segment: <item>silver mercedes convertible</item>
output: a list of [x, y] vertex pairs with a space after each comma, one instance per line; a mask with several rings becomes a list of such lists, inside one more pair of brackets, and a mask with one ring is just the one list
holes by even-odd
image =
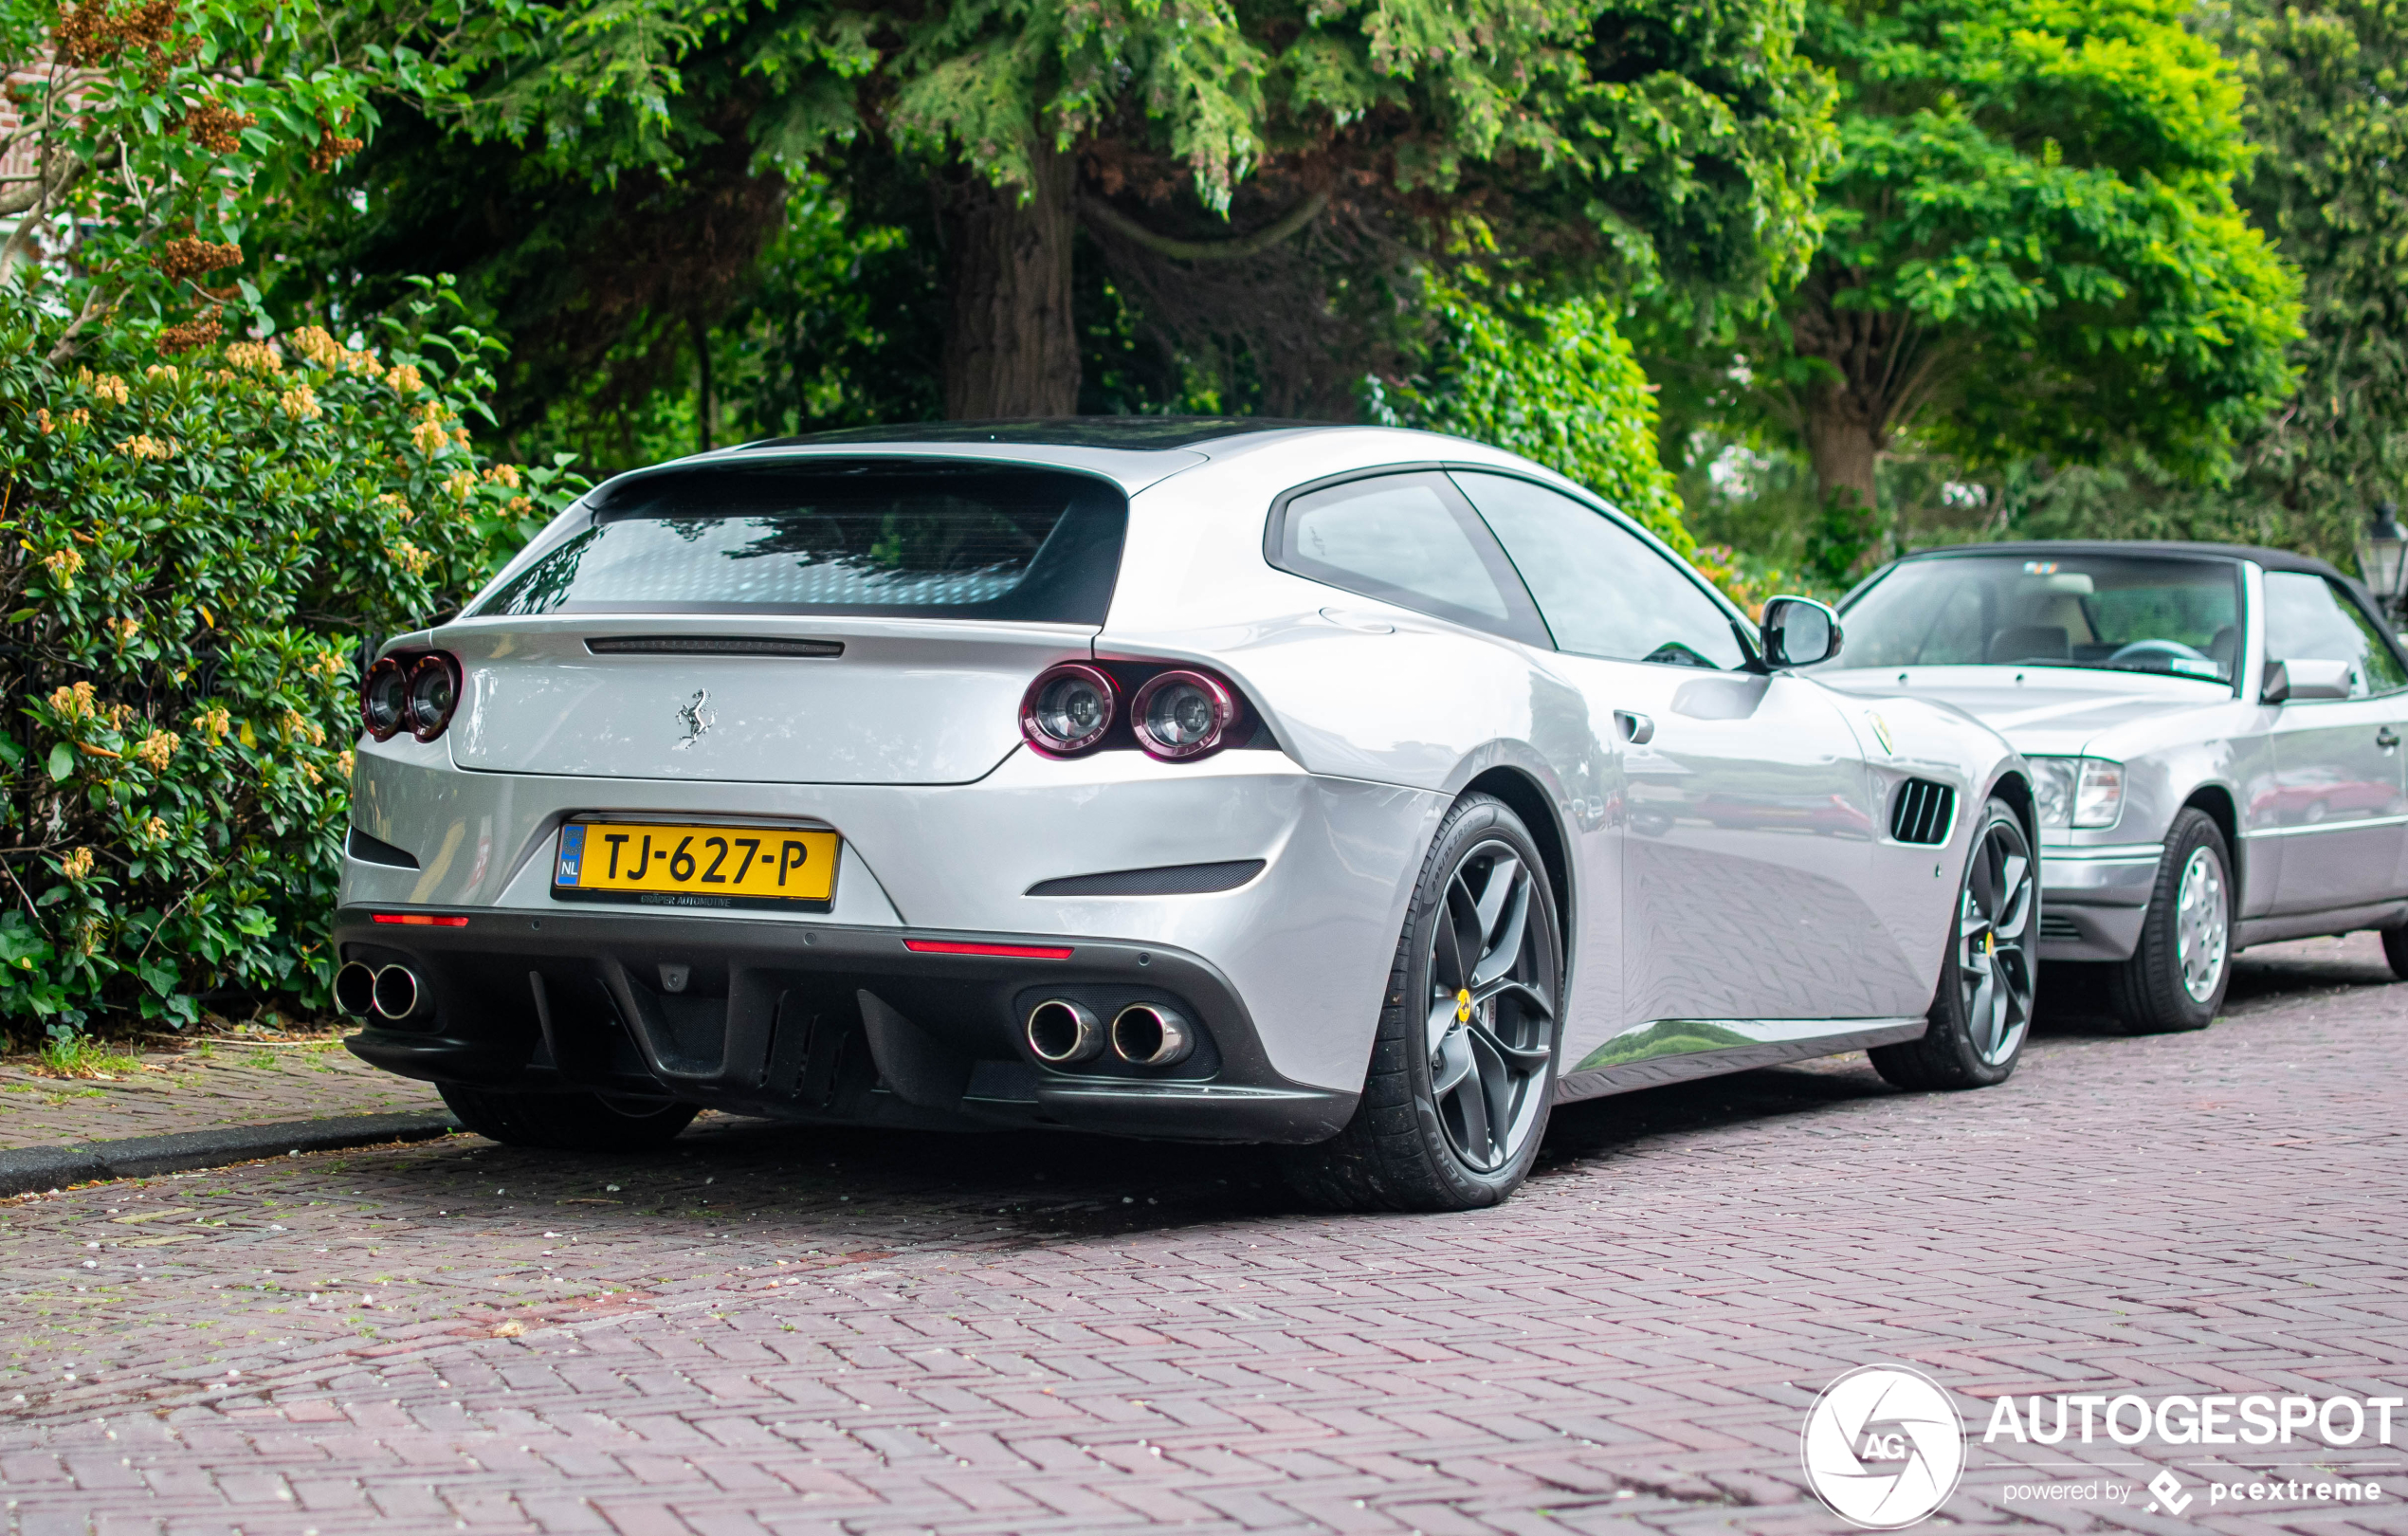
[[338, 927], [340, 1003], [367, 1022], [349, 1048], [375, 1066], [434, 1082], [468, 1127], [516, 1144], [626, 1148], [673, 1136], [701, 1106], [795, 1121], [949, 1128], [1047, 1125], [1147, 1137], [1290, 1143], [1299, 1188], [1337, 1206], [1440, 1209], [1493, 1203], [1524, 1177], [1554, 1102], [1866, 1047], [1893, 1080], [1936, 1088], [1997, 1083], [2013, 1069], [2029, 1021], [2040, 802], [2018, 757], [1995, 731], [1941, 704], [1861, 700], [1796, 673], [1840, 644], [1829, 609], [1783, 598], [1754, 625], [1656, 540], [1562, 477], [1475, 443], [1405, 431], [1155, 418], [905, 429], [751, 445], [612, 479], [560, 516], [449, 624], [392, 640], [367, 674]]
[[2408, 729], [2408, 656], [2362, 588], [2322, 561], [2269, 549], [2200, 544], [2069, 541], [1969, 545], [1917, 554], [1881, 570], [1843, 601], [1848, 654], [1815, 669], [1824, 683], [1858, 695], [1947, 701], [1998, 727], [2028, 757], [2038, 787], [2046, 905], [2037, 935], [2043, 960], [2107, 963], [2117, 1015], [2133, 1031], [2194, 1030], [2212, 1022], [2226, 992], [2233, 951], [2272, 941], [2378, 928], [2396, 974], [2408, 970], [2408, 787], [2399, 742]]

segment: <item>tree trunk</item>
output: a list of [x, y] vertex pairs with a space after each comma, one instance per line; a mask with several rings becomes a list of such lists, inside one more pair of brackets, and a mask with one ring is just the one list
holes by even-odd
[[1076, 413], [1081, 364], [1071, 312], [1075, 163], [1072, 156], [1043, 145], [1032, 153], [1032, 186], [994, 188], [975, 175], [955, 191], [949, 210], [951, 313], [943, 357], [943, 396], [947, 418], [964, 420], [1065, 416]]
[[1818, 380], [1802, 391], [1803, 433], [1821, 503], [1829, 506], [1852, 498], [1855, 506], [1869, 512], [1877, 509], [1876, 468], [1882, 446], [1882, 430], [1857, 393], [1844, 383]]

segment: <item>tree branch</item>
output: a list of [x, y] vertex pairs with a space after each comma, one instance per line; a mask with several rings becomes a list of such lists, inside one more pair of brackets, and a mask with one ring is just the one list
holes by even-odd
[[1082, 194], [1077, 203], [1082, 215], [1107, 231], [1162, 256], [1188, 262], [1239, 260], [1257, 255], [1286, 241], [1311, 224], [1327, 207], [1331, 194], [1326, 189], [1307, 194], [1278, 220], [1250, 234], [1218, 241], [1199, 242], [1172, 239], [1146, 229], [1101, 198]]

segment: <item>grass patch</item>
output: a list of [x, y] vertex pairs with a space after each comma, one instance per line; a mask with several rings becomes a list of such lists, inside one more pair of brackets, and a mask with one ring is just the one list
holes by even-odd
[[141, 1063], [84, 1035], [77, 1034], [45, 1040], [33, 1070], [42, 1075], [62, 1078], [84, 1079], [128, 1075], [142, 1071]]

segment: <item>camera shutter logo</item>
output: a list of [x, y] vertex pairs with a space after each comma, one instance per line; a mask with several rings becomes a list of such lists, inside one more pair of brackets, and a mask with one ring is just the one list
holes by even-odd
[[1960, 1412], [1944, 1389], [1923, 1373], [1900, 1366], [1872, 1365], [1851, 1370], [1828, 1386], [1811, 1408], [1801, 1432], [1801, 1460], [1810, 1488], [1836, 1513], [1852, 1524], [1871, 1529], [1895, 1529], [1912, 1525], [1937, 1510], [1955, 1490], [1964, 1462], [1964, 1434]]

